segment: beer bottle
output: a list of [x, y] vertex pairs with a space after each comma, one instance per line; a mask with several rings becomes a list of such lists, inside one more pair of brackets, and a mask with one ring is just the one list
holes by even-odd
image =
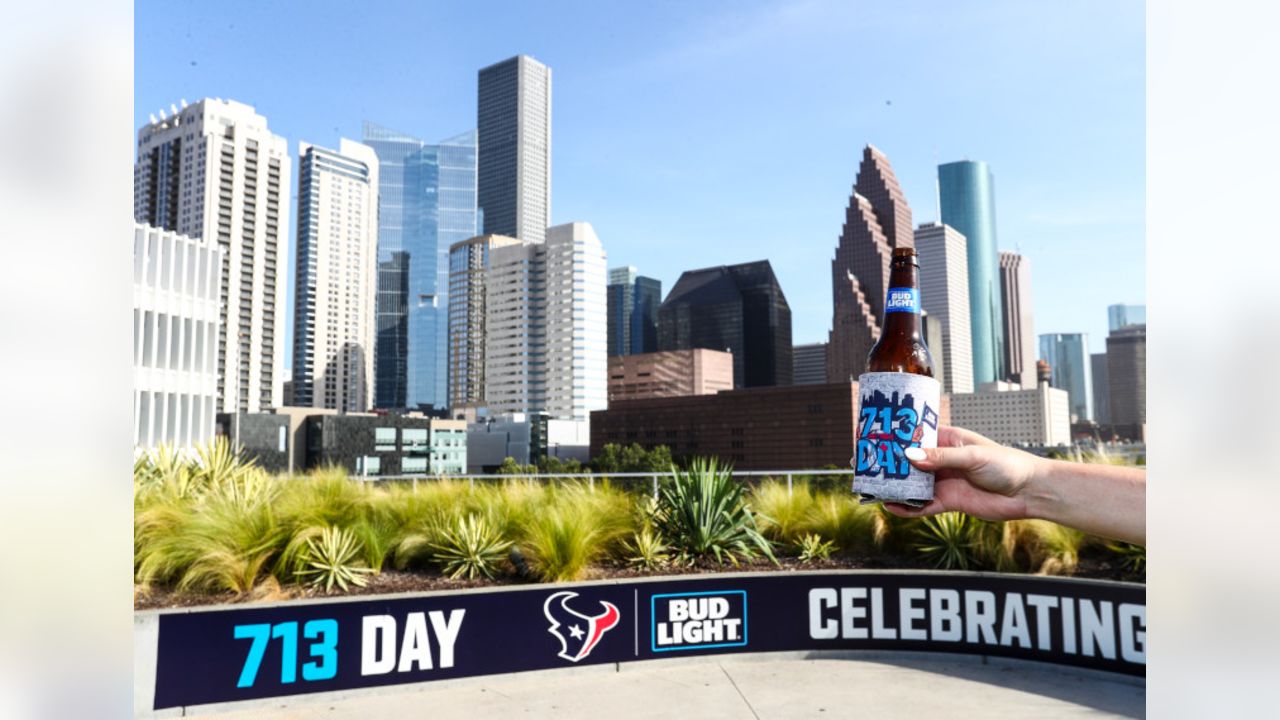
[[895, 248], [892, 253], [889, 286], [884, 306], [882, 330], [879, 340], [869, 353], [865, 372], [859, 378], [860, 408], [857, 427], [857, 453], [854, 459], [855, 475], [853, 489], [863, 503], [895, 502], [921, 508], [933, 498], [933, 475], [912, 467], [903, 452], [910, 447], [936, 447], [940, 386], [934, 375], [934, 367], [930, 349], [922, 342], [920, 313], [919, 266], [914, 248]]

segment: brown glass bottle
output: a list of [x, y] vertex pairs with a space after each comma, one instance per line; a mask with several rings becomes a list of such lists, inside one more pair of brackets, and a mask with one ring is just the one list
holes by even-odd
[[892, 253], [889, 286], [885, 304], [884, 319], [880, 338], [867, 356], [866, 372], [902, 372], [934, 377], [934, 364], [930, 351], [922, 340], [919, 289], [919, 266], [914, 248], [895, 248]]

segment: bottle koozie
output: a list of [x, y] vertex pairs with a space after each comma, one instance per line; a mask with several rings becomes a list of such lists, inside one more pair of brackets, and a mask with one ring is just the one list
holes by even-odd
[[856, 454], [852, 461], [855, 472], [853, 490], [866, 503], [887, 501], [922, 506], [933, 497], [934, 475], [914, 468], [903, 454], [910, 447], [936, 448], [941, 393], [939, 381], [931, 377], [901, 372], [871, 372], [862, 374], [858, 381], [860, 409], [855, 430], [857, 434]]

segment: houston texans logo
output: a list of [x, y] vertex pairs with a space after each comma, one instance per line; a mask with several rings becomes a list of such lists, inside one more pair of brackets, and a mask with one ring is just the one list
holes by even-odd
[[[599, 615], [591, 616], [579, 612], [569, 607], [568, 601], [578, 596], [576, 592], [562, 591], [553, 594], [547, 598], [544, 604], [544, 613], [550, 625], [548, 631], [561, 642], [561, 650], [557, 656], [574, 663], [588, 656], [606, 632], [619, 624], [620, 614], [618, 609], [614, 604], [604, 601], [599, 601], [604, 609]], [[567, 628], [567, 634], [560, 629]]]

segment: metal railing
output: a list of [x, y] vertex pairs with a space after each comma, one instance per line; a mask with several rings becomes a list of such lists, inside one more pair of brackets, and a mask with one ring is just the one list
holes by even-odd
[[[417, 489], [419, 481], [430, 482], [453, 480], [466, 480], [473, 488], [476, 480], [491, 483], [513, 480], [523, 480], [530, 483], [564, 479], [586, 479], [589, 487], [594, 490], [596, 478], [604, 480], [623, 479], [650, 479], [653, 495], [657, 497], [661, 478], [670, 477], [671, 472], [641, 472], [589, 473], [523, 473], [501, 474], [469, 474], [463, 475], [441, 474], [389, 475], [352, 475], [353, 480], [370, 483], [397, 482], [412, 482], [413, 488]], [[729, 471], [732, 477], [748, 478], [752, 477], [786, 479], [788, 494], [792, 493], [795, 479], [816, 476], [853, 476], [854, 469], [841, 469], [831, 470], [802, 470]]]

